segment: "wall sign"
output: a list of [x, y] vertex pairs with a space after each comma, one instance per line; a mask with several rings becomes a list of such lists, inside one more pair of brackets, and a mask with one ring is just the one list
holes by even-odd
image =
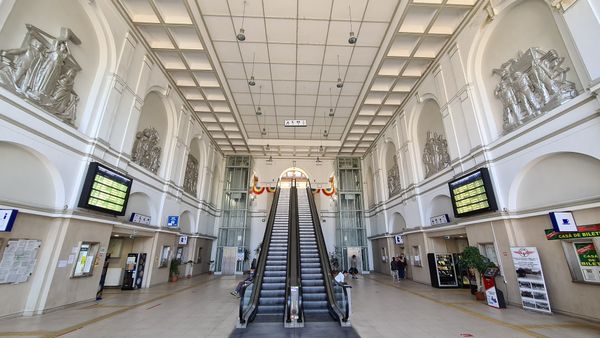
[[129, 196], [133, 179], [123, 175], [96, 162], [91, 162], [84, 182], [82, 191], [78, 206], [84, 208], [98, 211], [116, 215], [125, 215], [125, 212]]
[[38, 250], [42, 242], [39, 240], [16, 239], [9, 240], [0, 263], [0, 284], [6, 284], [10, 283], [15, 284], [26, 282], [29, 277], [33, 272], [36, 260]]
[[183, 245], [187, 245], [188, 243], [188, 236], [186, 235], [182, 235], [179, 237], [178, 244]]
[[533, 247], [510, 247], [512, 257], [516, 271], [519, 288], [522, 300], [523, 308], [547, 313], [551, 313], [549, 299], [537, 248]]
[[448, 214], [444, 214], [442, 215], [434, 216], [430, 218], [431, 225], [435, 225], [446, 224], [450, 222], [450, 219]]
[[403, 239], [401, 235], [396, 235], [394, 236], [395, 242], [395, 244], [399, 245], [403, 245], [404, 244]]
[[167, 219], [167, 227], [174, 228], [178, 228], [179, 226], [179, 216], [168, 216]]
[[550, 212], [549, 215], [551, 219], [553, 226], [554, 231], [561, 232], [578, 232], [577, 225], [571, 212]]
[[463, 217], [484, 212], [497, 210], [497, 206], [489, 173], [488, 168], [482, 168], [472, 173], [468, 174], [448, 183], [455, 217]]
[[130, 222], [141, 224], [151, 225], [150, 224], [151, 220], [151, 216], [149, 216], [137, 213], [132, 213], [130, 217]]
[[284, 122], [284, 126], [287, 127], [306, 127], [307, 125], [307, 120], [285, 120]]
[[18, 211], [17, 209], [0, 209], [0, 232], [10, 232], [12, 229], [14, 222], [15, 222]]
[[589, 225], [585, 226], [578, 226], [577, 229], [578, 232], [557, 232], [553, 229], [545, 229], [545, 233], [547, 240], [551, 240], [580, 239], [585, 238], [600, 237], [600, 225]]

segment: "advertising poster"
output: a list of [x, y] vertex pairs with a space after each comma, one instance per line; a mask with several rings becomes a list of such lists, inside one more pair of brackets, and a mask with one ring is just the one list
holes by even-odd
[[511, 253], [516, 271], [518, 284], [522, 302], [523, 308], [547, 313], [551, 313], [549, 299], [537, 248], [533, 247], [511, 247]]

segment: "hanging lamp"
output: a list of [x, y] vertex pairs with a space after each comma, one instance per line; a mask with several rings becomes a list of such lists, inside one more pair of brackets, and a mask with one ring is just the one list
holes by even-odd
[[253, 53], [252, 68], [250, 80], [248, 81], [248, 85], [251, 86], [255, 86], [256, 82], [255, 81], [254, 75], [255, 57], [255, 53]]
[[245, 0], [243, 2], [243, 9], [242, 24], [239, 30], [239, 32], [236, 36], [237, 40], [242, 42], [246, 39], [244, 27], [245, 18], [245, 14], [246, 2]]
[[340, 63], [339, 58], [340, 60], [339, 54], [337, 55], [337, 59], [338, 77], [336, 87], [338, 88], [342, 88], [344, 84], [343, 83], [341, 77], [340, 67]]
[[351, 8], [350, 4], [348, 5], [349, 9], [349, 13], [350, 31], [348, 41], [348, 43], [354, 45], [357, 41], [357, 37], [356, 37], [352, 27], [352, 19]]

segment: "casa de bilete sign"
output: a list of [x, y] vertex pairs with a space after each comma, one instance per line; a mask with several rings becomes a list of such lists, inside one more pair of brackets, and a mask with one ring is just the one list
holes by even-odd
[[539, 256], [537, 248], [524, 246], [522, 247], [511, 247], [510, 249], [512, 258], [516, 272], [519, 289], [522, 301], [522, 308], [547, 313], [551, 313], [551, 309], [549, 299]]

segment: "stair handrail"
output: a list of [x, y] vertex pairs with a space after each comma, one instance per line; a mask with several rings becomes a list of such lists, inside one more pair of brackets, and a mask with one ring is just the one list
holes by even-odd
[[[256, 312], [261, 290], [268, 253], [268, 249], [270, 245], [271, 237], [273, 230], [276, 213], [281, 190], [278, 180], [267, 223], [264, 236], [259, 255], [255, 272], [255, 276], [252, 283], [243, 286], [240, 293], [239, 320], [239, 324], [244, 327], [247, 323], [253, 319]], [[245, 312], [243, 309], [243, 305], [244, 295], [247, 287], [254, 284], [256, 286], [249, 306]]]
[[[315, 229], [315, 234], [317, 242], [317, 247], [323, 271], [326, 293], [330, 309], [341, 323], [347, 323], [349, 316], [349, 308], [346, 301], [345, 309], [340, 309], [335, 300], [335, 296], [332, 287], [333, 283], [332, 280], [336, 282], [332, 277], [328, 254], [326, 250], [326, 245], [324, 239], [322, 230], [311, 187], [309, 182], [306, 190], [307, 194], [312, 217], [313, 225]], [[345, 297], [347, 300], [347, 293], [344, 287], [343, 291]]]
[[296, 288], [297, 292], [296, 295], [300, 294], [300, 275], [299, 252], [299, 226], [297, 192], [296, 184], [294, 179], [290, 192], [289, 224], [288, 229], [288, 264], [285, 294], [285, 314], [284, 318], [287, 326], [298, 326], [297, 323], [302, 321], [302, 315], [300, 310], [300, 306], [294, 307], [295, 304], [291, 298], [293, 293], [291, 288]]

